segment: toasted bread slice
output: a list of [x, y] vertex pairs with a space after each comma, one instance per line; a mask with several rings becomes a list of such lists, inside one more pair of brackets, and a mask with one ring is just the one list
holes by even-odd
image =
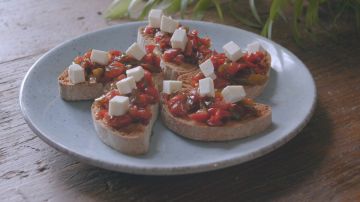
[[[266, 79], [268, 80], [263, 84], [259, 85], [245, 85], [243, 86], [245, 90], [246, 94], [247, 97], [250, 98], [254, 99], [255, 98], [262, 94], [263, 91], [267, 84], [269, 79]], [[197, 74], [201, 72], [201, 70], [200, 69], [196, 69], [196, 70], [183, 74], [177, 77], [177, 80], [179, 80], [183, 82], [183, 88], [188, 89], [194, 88], [191, 85], [191, 81], [193, 77]], [[271, 62], [271, 58], [269, 54], [267, 52], [265, 56], [265, 57], [261, 63], [265, 66], [269, 67], [269, 70], [266, 75], [268, 77], [267, 78], [269, 78], [270, 74]]]
[[120, 129], [115, 129], [109, 126], [102, 120], [96, 120], [96, 114], [100, 109], [95, 101], [91, 108], [91, 112], [94, 125], [98, 136], [102, 142], [114, 149], [123, 153], [130, 155], [138, 155], [145, 154], [148, 150], [153, 126], [158, 116], [159, 104], [151, 105], [151, 110], [152, 116], [150, 122], [146, 125], [135, 123]]
[[[110, 89], [110, 83], [105, 84], [101, 83], [91, 83], [87, 81], [82, 83], [77, 84], [73, 84], [69, 81], [67, 67], [60, 75], [58, 78], [59, 87], [60, 95], [63, 99], [69, 101], [92, 100], [99, 97], [105, 92]], [[158, 73], [153, 73], [153, 80], [159, 92], [161, 93], [164, 76], [162, 72]]]
[[263, 104], [255, 104], [255, 108], [256, 108], [260, 115], [255, 118], [248, 118], [243, 120], [237, 121], [231, 121], [222, 126], [211, 127], [205, 124], [199, 123], [190, 119], [185, 119], [176, 117], [171, 114], [166, 106], [162, 106], [161, 116], [163, 123], [171, 130], [177, 134], [184, 137], [191, 139], [203, 141], [224, 141], [238, 139], [243, 138], [260, 133], [270, 126], [272, 121], [272, 116], [271, 107]]
[[[161, 66], [163, 70], [164, 74], [164, 78], [168, 80], [176, 80], [178, 76], [187, 73], [194, 71], [199, 68], [198, 67], [198, 66], [193, 64], [185, 63], [184, 63], [180, 65], [170, 62], [166, 62], [162, 60], [161, 62]], [[144, 27], [139, 27], [138, 32], [137, 41], [144, 49], [146, 45], [150, 45], [151, 44], [155, 45], [156, 43], [154, 40], [154, 38], [143, 33]], [[161, 51], [158, 49], [154, 49], [154, 53], [160, 56], [162, 55]]]
[[59, 88], [60, 94], [63, 99], [68, 101], [89, 100], [95, 99], [103, 94], [104, 85], [101, 83], [91, 83], [87, 81], [82, 83], [77, 84], [73, 84], [69, 81], [68, 74], [68, 68], [66, 68], [60, 75], [58, 78]]

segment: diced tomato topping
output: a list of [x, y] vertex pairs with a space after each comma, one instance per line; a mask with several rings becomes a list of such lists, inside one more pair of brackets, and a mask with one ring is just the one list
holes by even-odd
[[107, 116], [108, 116], [108, 114], [107, 110], [103, 109], [99, 111], [96, 115], [96, 119], [102, 119]]
[[155, 28], [154, 28], [150, 26], [146, 26], [144, 30], [144, 33], [147, 34], [151, 35], [155, 34]]
[[193, 45], [191, 40], [188, 40], [184, 53], [184, 55], [188, 56], [192, 56], [193, 52]]
[[166, 50], [163, 55], [163, 57], [164, 61], [169, 62], [173, 61], [174, 58], [178, 55], [181, 50], [179, 49], [168, 49], [170, 50]]
[[115, 67], [117, 68], [106, 68], [105, 71], [105, 78], [108, 80], [115, 78], [119, 76], [125, 72], [126, 70], [126, 68], [122, 67], [123, 68], [119, 67]]
[[78, 64], [82, 64], [80, 63], [83, 62], [83, 57], [81, 56], [77, 56], [76, 58], [75, 56], [74, 63]]
[[176, 56], [173, 60], [176, 64], [182, 64], [184, 61], [184, 55], [180, 54]]
[[257, 51], [259, 52], [251, 53], [253, 54], [248, 54], [244, 56], [244, 59], [249, 62], [255, 64], [257, 64], [261, 62], [265, 56], [263, 52]]
[[129, 113], [132, 118], [136, 120], [140, 120], [142, 123], [147, 124], [150, 119], [152, 115], [151, 111], [146, 109], [140, 108], [135, 105], [129, 108]]
[[146, 45], [145, 48], [146, 52], [149, 53], [153, 53], [153, 50], [157, 47], [155, 45], [149, 44], [151, 45]]
[[151, 95], [149, 96], [153, 97], [153, 101], [157, 101], [159, 99], [159, 95], [158, 91], [155, 87], [151, 86], [148, 87], [144, 89], [146, 90], [144, 90], [146, 94]]
[[152, 103], [153, 103], [154, 99], [153, 97], [149, 95], [144, 93], [141, 93], [137, 96], [136, 103], [137, 104], [142, 107], [144, 107], [149, 104]]
[[84, 55], [84, 57], [89, 59], [91, 55], [92, 50], [87, 51]]
[[230, 82], [227, 80], [220, 77], [217, 77], [214, 81], [214, 87], [218, 89], [220, 89], [224, 88], [229, 85], [230, 85]]
[[168, 101], [168, 105], [172, 105], [176, 103], [177, 102], [182, 102], [186, 100], [186, 96], [182, 94], [179, 94], [173, 97]]
[[194, 87], [197, 87], [199, 82], [199, 80], [203, 79], [204, 78], [206, 77], [203, 75], [204, 74], [200, 72], [198, 73], [193, 77], [191, 81], [191, 85]]
[[172, 105], [171, 105], [169, 109], [172, 114], [177, 117], [182, 117], [187, 115], [187, 111], [185, 105], [186, 104], [181, 102], [177, 102]]
[[118, 50], [111, 50], [109, 51], [110, 55], [115, 56], [120, 56], [122, 52]]
[[126, 78], [126, 75], [124, 74], [122, 74], [115, 79], [118, 81], [119, 81]]
[[142, 59], [142, 61], [143, 61], [148, 64], [153, 64], [153, 54], [151, 53], [149, 53], [145, 55]]
[[122, 116], [115, 116], [109, 117], [111, 116], [106, 116], [105, 119], [107, 122], [109, 126], [116, 128], [121, 128], [126, 126], [132, 123], [133, 120], [131, 116], [127, 114], [126, 114]]
[[195, 113], [189, 115], [189, 119], [190, 118], [196, 121], [201, 122], [205, 122], [209, 119], [210, 115], [206, 110], [200, 110]]

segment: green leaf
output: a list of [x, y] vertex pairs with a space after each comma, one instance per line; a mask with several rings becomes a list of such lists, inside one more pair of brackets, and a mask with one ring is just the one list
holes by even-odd
[[222, 9], [220, 4], [220, 0], [212, 0], [212, 1], [216, 8], [218, 15], [222, 22], [224, 19]]
[[303, 9], [303, 0], [295, 0], [294, 5], [294, 12], [292, 28], [293, 34], [294, 39], [297, 44], [300, 44], [300, 40], [299, 23], [300, 17], [302, 13]]
[[172, 0], [169, 6], [169, 8], [168, 6], [165, 10], [165, 12], [169, 13], [173, 14], [171, 13], [175, 13], [179, 11], [180, 11], [181, 5], [181, 0]]
[[196, 4], [193, 10], [193, 17], [196, 19], [202, 19], [204, 15], [206, 10], [209, 8], [211, 1], [212, 0], [199, 0]]
[[181, 4], [180, 8], [181, 18], [184, 18], [184, 15], [189, 2], [188, 0], [181, 0]]
[[126, 16], [128, 11], [128, 7], [131, 1], [132, 0], [114, 0], [110, 5], [106, 11], [105, 13], [105, 17], [109, 19], [121, 18], [122, 17]]
[[288, 0], [273, 0], [271, 4], [269, 15], [267, 20], [265, 24], [261, 33], [264, 36], [271, 38], [272, 26], [275, 19], [279, 14], [279, 12], [283, 6], [284, 6], [287, 1]]
[[309, 0], [309, 3], [305, 17], [305, 23], [308, 28], [310, 28], [314, 26], [314, 25], [318, 23], [318, 17], [319, 5], [319, 1], [317, 0]]
[[251, 11], [254, 17], [257, 21], [259, 24], [263, 24], [263, 23], [259, 15], [258, 14], [257, 9], [255, 3], [255, 1], [253, 0], [249, 0], [249, 3]]
[[151, 0], [147, 2], [146, 5], [143, 10], [139, 18], [141, 20], [143, 20], [147, 15], [148, 17], [148, 14], [153, 7], [161, 2], [161, 0]]
[[244, 24], [251, 27], [258, 28], [258, 29], [261, 28], [261, 25], [258, 24], [239, 15], [237, 11], [235, 11], [235, 6], [233, 1], [230, 1], [228, 8], [230, 12], [230, 13], [235, 19]]

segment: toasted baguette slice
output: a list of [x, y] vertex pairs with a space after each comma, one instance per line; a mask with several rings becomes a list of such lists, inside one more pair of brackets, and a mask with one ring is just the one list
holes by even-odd
[[[59, 75], [58, 80], [60, 95], [63, 99], [69, 101], [92, 100], [99, 97], [105, 92], [110, 89], [110, 83], [105, 84], [101, 83], [89, 83], [88, 81], [81, 83], [77, 84], [73, 84], [69, 81], [67, 68]], [[164, 77], [163, 73], [161, 72], [159, 73], [153, 73], [153, 80], [159, 92], [163, 91], [162, 90], [162, 85]]]
[[101, 141], [112, 148], [125, 154], [132, 155], [138, 155], [145, 154], [148, 150], [153, 126], [158, 116], [159, 104], [151, 105], [151, 109], [152, 115], [150, 122], [146, 126], [140, 123], [134, 124], [130, 124], [129, 126], [119, 129], [118, 130], [108, 126], [103, 120], [97, 120], [95, 115], [99, 111], [99, 107], [95, 101], [91, 108], [91, 112], [93, 121], [97, 134]]
[[68, 101], [89, 100], [95, 99], [103, 94], [104, 85], [101, 83], [90, 83], [87, 81], [83, 83], [76, 84], [72, 84], [69, 80], [68, 75], [68, 68], [66, 68], [60, 75], [58, 78], [59, 88], [60, 94], [63, 99]]
[[272, 120], [272, 116], [271, 107], [266, 105], [260, 104], [256, 104], [255, 107], [260, 113], [260, 116], [255, 118], [249, 118], [244, 120], [238, 121], [231, 121], [227, 123], [223, 126], [211, 127], [205, 124], [202, 124], [192, 120], [188, 119], [184, 119], [176, 117], [171, 114], [166, 106], [162, 106], [161, 116], [163, 123], [171, 130], [177, 134], [184, 137], [191, 139], [203, 141], [224, 141], [237, 139], [244, 138], [249, 136], [254, 135], [263, 131], [271, 125]]
[[[243, 86], [246, 93], [246, 97], [253, 99], [257, 97], [262, 93], [268, 82], [268, 79], [264, 84], [260, 85], [249, 86], [245, 85]], [[183, 82], [183, 88], [186, 89], [190, 89], [194, 88], [191, 85], [191, 80], [194, 76], [200, 72], [200, 70], [195, 70], [195, 71], [181, 75], [176, 79], [179, 80]], [[269, 77], [269, 73], [268, 71], [268, 75]]]
[[[193, 64], [185, 63], [178, 65], [174, 63], [168, 62], [166, 62], [162, 60], [160, 64], [163, 70], [164, 74], [164, 78], [168, 80], [176, 80], [178, 76], [187, 73], [194, 71], [199, 68], [197, 66]], [[137, 40], [138, 44], [142, 44], [141, 45], [144, 49], [146, 45], [150, 45], [151, 44], [156, 45], [154, 38], [143, 33], [144, 27], [140, 27], [138, 30]], [[162, 54], [160, 50], [156, 48], [154, 51], [154, 53], [161, 57], [163, 55]]]
[[[267, 80], [264, 84], [260, 85], [253, 85], [255, 86], [245, 85], [243, 86], [245, 90], [246, 94], [247, 97], [253, 99], [261, 95], [268, 82], [268, 78]], [[183, 82], [183, 88], [188, 89], [194, 88], [191, 85], [191, 81], [193, 77], [201, 71], [200, 69], [195, 69], [197, 70], [187, 73], [183, 74], [177, 77], [177, 80], [179, 80]], [[269, 79], [271, 64], [271, 58], [269, 54], [267, 52], [265, 56], [265, 57], [261, 63], [265, 66], [269, 67], [269, 70], [266, 75]]]

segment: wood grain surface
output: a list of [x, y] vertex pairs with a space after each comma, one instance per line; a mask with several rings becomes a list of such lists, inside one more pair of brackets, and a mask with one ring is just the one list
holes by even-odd
[[[304, 48], [297, 47], [289, 35], [289, 27], [280, 23], [275, 27], [274, 40], [295, 53], [309, 68], [316, 82], [318, 93], [318, 101], [315, 113], [310, 122], [298, 136], [279, 149], [263, 157], [244, 164], [216, 171], [193, 175], [162, 177], [132, 175], [108, 171], [84, 164], [53, 149], [38, 138], [29, 128], [22, 117], [18, 104], [18, 96], [20, 83], [29, 67], [44, 53], [58, 44], [73, 37], [117, 23], [122, 21], [107, 22], [102, 15], [110, 0], [103, 1], [91, 0], [84, 1], [76, 0], [51, 1], [47, 0], [30, 1], [26, 0], [0, 0], [0, 201], [269, 201], [360, 201], [360, 40], [351, 23], [345, 23], [339, 31], [338, 40], [331, 40], [328, 36], [320, 37], [318, 43], [307, 43]], [[244, 28], [240, 23], [227, 19], [224, 23]], [[205, 20], [216, 21], [215, 12], [210, 12]]]

